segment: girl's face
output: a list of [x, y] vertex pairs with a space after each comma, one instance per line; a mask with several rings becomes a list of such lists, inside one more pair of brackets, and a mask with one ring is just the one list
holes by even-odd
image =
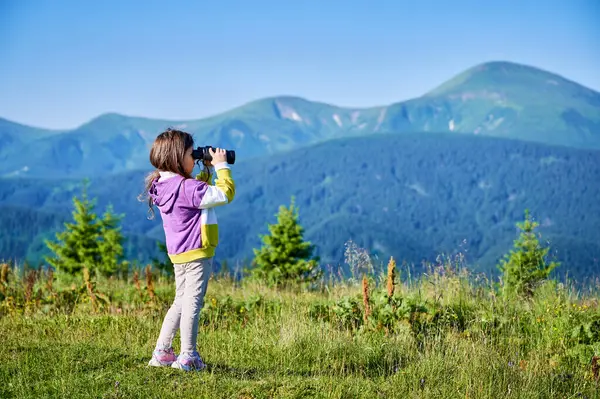
[[192, 172], [195, 164], [194, 160], [192, 156], [193, 147], [191, 147], [186, 150], [184, 157], [183, 164], [183, 166], [186, 173], [186, 174], [191, 175]]

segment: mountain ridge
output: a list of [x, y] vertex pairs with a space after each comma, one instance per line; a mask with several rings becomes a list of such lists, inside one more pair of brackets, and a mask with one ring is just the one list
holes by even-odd
[[52, 129], [41, 126], [36, 126], [21, 122], [14, 121], [4, 117], [0, 116], [0, 123], [7, 122], [27, 128], [50, 131], [56, 133], [67, 132], [79, 129], [88, 125], [93, 122], [110, 117], [115, 117], [166, 123], [175, 125], [209, 120], [224, 117], [231, 113], [242, 110], [254, 104], [279, 100], [301, 101], [348, 111], [367, 111], [375, 109], [379, 110], [384, 108], [433, 95], [440, 94], [440, 89], [456, 80], [477, 70], [488, 67], [524, 68], [527, 70], [534, 71], [556, 77], [564, 81], [594, 93], [600, 96], [600, 92], [588, 86], [582, 84], [565, 76], [543, 68], [515, 62], [498, 60], [492, 60], [477, 64], [459, 73], [455, 76], [429, 90], [422, 95], [386, 104], [356, 107], [339, 105], [332, 103], [308, 98], [291, 94], [272, 95], [245, 101], [229, 109], [199, 118], [167, 118], [139, 115], [133, 115], [116, 112], [105, 112], [91, 118], [90, 120], [72, 128], [58, 129]]
[[[441, 132], [452, 134], [484, 135], [584, 148], [600, 148], [600, 93], [552, 74], [521, 64], [499, 62], [491, 64], [480, 64], [465, 71], [434, 89], [437, 95], [430, 94], [385, 106], [361, 108], [342, 107], [322, 102], [315, 102], [296, 96], [274, 96], [248, 102], [225, 112], [201, 119], [168, 121], [143, 117], [131, 117], [115, 113], [105, 113], [73, 130], [50, 134], [28, 134], [25, 128], [11, 128], [6, 122], [0, 124], [0, 176], [29, 174], [41, 177], [52, 175], [83, 177], [149, 167], [147, 152], [156, 135], [168, 126], [188, 131], [194, 135], [197, 145], [211, 145], [237, 150], [239, 160], [260, 157], [340, 137], [365, 136], [381, 133], [406, 134], [410, 133]], [[20, 156], [33, 143], [38, 147], [31, 157]]]

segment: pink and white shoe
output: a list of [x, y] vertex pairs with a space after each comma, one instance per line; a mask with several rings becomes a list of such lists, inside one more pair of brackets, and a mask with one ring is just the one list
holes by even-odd
[[166, 349], [154, 349], [152, 357], [148, 365], [156, 367], [167, 367], [172, 365], [177, 359], [177, 357], [174, 352], [173, 348]]
[[191, 354], [181, 354], [171, 365], [172, 368], [180, 369], [186, 371], [198, 371], [202, 370], [207, 367], [203, 362], [200, 356], [196, 351]]

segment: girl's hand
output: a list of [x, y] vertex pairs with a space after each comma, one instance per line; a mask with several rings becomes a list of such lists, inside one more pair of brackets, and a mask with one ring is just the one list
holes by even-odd
[[214, 166], [215, 165], [222, 162], [226, 162], [227, 160], [226, 155], [226, 151], [223, 149], [217, 148], [214, 150], [211, 148], [209, 148], [209, 152], [212, 158], [211, 164]]

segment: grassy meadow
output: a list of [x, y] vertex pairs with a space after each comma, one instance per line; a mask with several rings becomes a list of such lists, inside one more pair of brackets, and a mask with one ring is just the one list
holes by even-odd
[[[200, 323], [199, 350], [209, 368], [201, 373], [185, 373], [175, 369], [147, 367], [164, 315], [174, 297], [174, 282], [147, 269], [117, 278], [90, 278], [87, 273], [79, 277], [2, 266], [0, 301], [0, 398], [180, 398], [184, 397], [239, 398], [588, 398], [599, 397], [600, 316], [597, 283], [582, 291], [551, 280], [540, 286], [532, 300], [506, 300], [498, 295], [497, 284], [449, 263], [436, 266], [417, 280], [404, 275], [400, 266], [388, 265], [388, 275], [366, 275], [344, 280], [330, 276], [310, 289], [271, 289], [259, 283], [216, 274], [211, 278]], [[180, 343], [178, 334], [174, 344], [176, 352]]]

